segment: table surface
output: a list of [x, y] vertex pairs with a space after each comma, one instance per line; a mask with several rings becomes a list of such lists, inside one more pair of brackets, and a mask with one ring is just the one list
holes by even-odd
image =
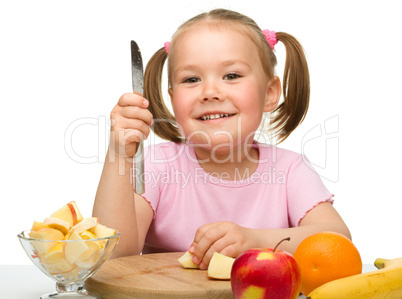
[[[0, 297], [10, 299], [36, 299], [45, 294], [55, 292], [55, 281], [48, 277], [33, 265], [0, 265]], [[377, 269], [372, 265], [363, 265], [363, 273]], [[298, 298], [305, 298], [303, 295]]]

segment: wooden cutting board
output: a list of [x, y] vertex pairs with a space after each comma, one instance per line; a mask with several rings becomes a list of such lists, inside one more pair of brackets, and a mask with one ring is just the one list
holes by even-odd
[[224, 281], [209, 279], [205, 270], [193, 269], [184, 269], [177, 260], [185, 252], [173, 252], [132, 256], [110, 260], [97, 272], [85, 282], [85, 288], [89, 291], [98, 294], [104, 299], [123, 299], [130, 298], [153, 299], [187, 298], [196, 299], [219, 299], [234, 298], [229, 280]]

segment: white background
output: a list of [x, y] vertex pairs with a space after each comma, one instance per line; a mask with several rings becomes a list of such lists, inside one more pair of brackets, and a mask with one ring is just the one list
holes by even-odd
[[[287, 32], [298, 38], [304, 47], [308, 58], [311, 76], [311, 106], [305, 121], [282, 147], [307, 154], [331, 192], [335, 193], [335, 206], [350, 228], [354, 242], [360, 251], [364, 263], [372, 263], [376, 257], [393, 258], [402, 256], [401, 223], [401, 168], [400, 144], [402, 44], [400, 40], [402, 23], [398, 1], [246, 1], [242, 0], [210, 1], [51, 1], [2, 1], [0, 5], [0, 70], [1, 186], [0, 190], [1, 210], [0, 225], [1, 231], [0, 264], [30, 264], [16, 237], [19, 231], [29, 228], [33, 220], [41, 220], [59, 207], [72, 200], [77, 202], [84, 216], [90, 216], [106, 150], [109, 113], [122, 93], [131, 91], [130, 40], [135, 39], [140, 46], [145, 61], [168, 40], [180, 24], [194, 15], [215, 8], [222, 7], [237, 10], [250, 16], [264, 29]], [[278, 44], [276, 52], [279, 60], [278, 75], [283, 68], [284, 48]]]

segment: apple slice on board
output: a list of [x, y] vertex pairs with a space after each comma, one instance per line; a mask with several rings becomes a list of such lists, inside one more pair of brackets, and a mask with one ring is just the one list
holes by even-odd
[[230, 279], [231, 271], [233, 264], [235, 260], [234, 258], [226, 256], [217, 252], [214, 252], [209, 265], [207, 273], [208, 277], [216, 279], [228, 280]]
[[192, 259], [194, 255], [187, 251], [187, 252], [178, 259], [179, 263], [185, 268], [193, 269], [197, 269], [199, 268], [198, 264], [193, 263]]
[[[208, 277], [215, 279], [228, 280], [230, 279], [231, 272], [232, 266], [235, 260], [234, 258], [226, 256], [217, 252], [214, 252], [208, 267], [207, 273]], [[190, 269], [199, 269], [198, 264], [193, 263], [192, 259], [194, 255], [187, 251], [178, 259], [179, 263], [185, 268]]]

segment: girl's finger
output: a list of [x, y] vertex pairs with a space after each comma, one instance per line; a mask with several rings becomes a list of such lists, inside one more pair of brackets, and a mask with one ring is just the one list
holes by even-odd
[[137, 106], [145, 108], [147, 108], [149, 104], [148, 100], [142, 97], [142, 95], [138, 93], [125, 93], [120, 97], [117, 105], [121, 107], [133, 106]]
[[207, 268], [214, 253], [214, 252], [223, 253], [221, 252], [226, 250], [225, 249], [233, 245], [234, 243], [235, 242], [231, 242], [227, 237], [226, 239], [226, 234], [221, 238], [220, 238], [215, 242], [211, 245], [204, 255], [202, 260], [200, 263], [200, 269], [204, 269]]
[[150, 127], [147, 123], [142, 120], [138, 119], [130, 119], [122, 117], [117, 117], [119, 118], [114, 119], [111, 129], [116, 132], [124, 130], [138, 130], [142, 132], [147, 135], [148, 135], [150, 131]]
[[237, 247], [235, 243], [232, 243], [221, 249], [222, 250], [218, 253], [224, 254], [223, 255], [235, 258], [244, 250], [239, 250], [238, 245]]
[[123, 117], [131, 119], [137, 119], [141, 120], [145, 122], [150, 126], [153, 118], [152, 114], [149, 110], [136, 106], [127, 106], [120, 110], [120, 115]]
[[119, 133], [119, 137], [122, 145], [123, 144], [128, 144], [140, 142], [146, 138], [146, 135], [142, 132], [138, 130], [129, 129], [127, 130], [121, 130]]
[[206, 232], [212, 227], [216, 225], [216, 223], [208, 223], [203, 225], [198, 228], [194, 237], [194, 242], [192, 243], [198, 244], [198, 243], [202, 238], [205, 233]]
[[[194, 256], [193, 260], [195, 263], [199, 263], [200, 267], [200, 268], [204, 269], [207, 264], [208, 266], [208, 263], [213, 254], [210, 249], [216, 241], [223, 237], [225, 235], [225, 231], [219, 228], [221, 227], [218, 226], [213, 226], [207, 230], [202, 236], [202, 237], [197, 243], [197, 245], [194, 252]], [[208, 256], [205, 256], [206, 253], [208, 253]], [[200, 264], [204, 261], [203, 265]], [[207, 261], [206, 265], [205, 261]]]

